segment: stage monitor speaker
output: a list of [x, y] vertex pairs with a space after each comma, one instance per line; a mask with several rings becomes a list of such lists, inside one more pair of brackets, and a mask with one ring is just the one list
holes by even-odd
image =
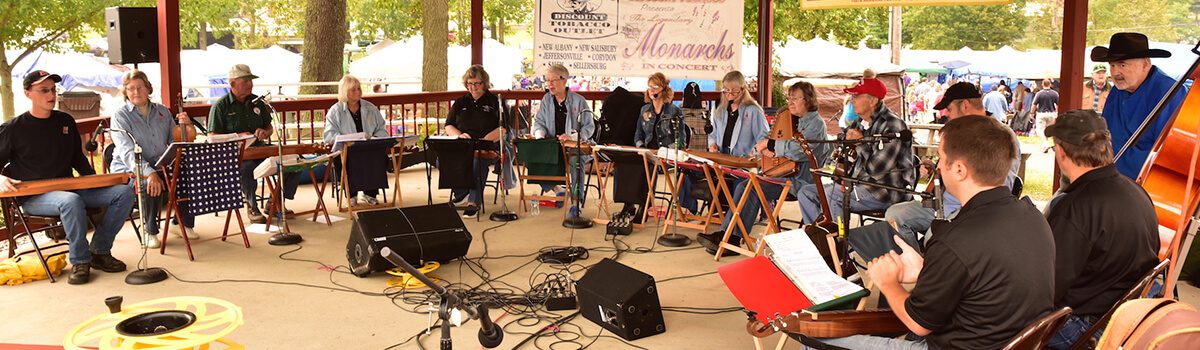
[[111, 64], [159, 62], [159, 53], [157, 11], [155, 7], [111, 7], [105, 9], [106, 30], [109, 45], [108, 56]]
[[626, 340], [634, 340], [665, 332], [665, 326], [656, 285], [652, 276], [607, 258], [588, 269], [585, 275], [576, 284], [579, 308], [584, 317]]
[[357, 276], [364, 277], [373, 272], [382, 271], [396, 267], [379, 254], [383, 247], [389, 247], [411, 264], [418, 267], [427, 261], [447, 262], [465, 255], [469, 248], [472, 238], [452, 204], [444, 203], [425, 206], [364, 211], [354, 212], [352, 229], [346, 249], [347, 258], [352, 271]]

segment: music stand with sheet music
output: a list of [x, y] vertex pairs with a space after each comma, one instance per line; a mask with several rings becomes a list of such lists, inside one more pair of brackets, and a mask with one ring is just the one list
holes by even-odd
[[[172, 216], [183, 230], [182, 220], [178, 214], [180, 202], [186, 202], [188, 211], [195, 216], [224, 211], [227, 213], [224, 230], [220, 236], [197, 240], [194, 243], [220, 239], [224, 241], [229, 237], [241, 235], [245, 248], [250, 247], [244, 224], [239, 210], [243, 203], [240, 180], [241, 154], [245, 146], [253, 136], [249, 136], [218, 143], [172, 143], [154, 166], [169, 170], [166, 188], [169, 194], [166, 215], [161, 232], [167, 232]], [[184, 233], [182, 237], [190, 260], [195, 260], [191, 246], [193, 242]], [[230, 220], [236, 216], [240, 233], [229, 234]], [[159, 254], [165, 254], [166, 243], [169, 235], [163, 235]]]
[[[482, 139], [470, 139], [447, 136], [430, 136], [426, 138], [426, 145], [436, 153], [439, 172], [439, 189], [473, 188], [480, 193], [480, 200], [477, 202], [479, 213], [485, 212], [482, 197], [483, 186], [487, 176], [486, 167], [483, 161], [476, 162], [477, 154], [481, 151], [494, 151], [499, 149], [495, 142]], [[480, 174], [479, 178], [473, 175]], [[477, 222], [480, 216], [476, 216]], [[461, 210], [466, 208], [456, 208]]]
[[[276, 173], [277, 168], [282, 168], [284, 173], [289, 173], [307, 171], [315, 191], [317, 202], [313, 209], [296, 212], [285, 217], [288, 219], [304, 215], [312, 214], [312, 221], [317, 222], [319, 215], [324, 215], [327, 225], [332, 225], [323, 197], [327, 182], [331, 175], [334, 167], [330, 166], [329, 160], [339, 156], [342, 152], [338, 151], [322, 155], [311, 160], [298, 155], [288, 154], [280, 166], [276, 165], [279, 157], [273, 156], [268, 158], [255, 169], [255, 178], [270, 177], [267, 182], [269, 193], [278, 193], [282, 185], [283, 177]], [[271, 198], [266, 214], [269, 226], [270, 221], [278, 218], [279, 205], [276, 198]], [[326, 165], [323, 177], [317, 178], [315, 169], [322, 165]], [[284, 232], [291, 232], [286, 219], [279, 223], [284, 226]], [[289, 155], [295, 158], [287, 157]]]
[[[354, 211], [390, 207], [399, 207], [403, 201], [400, 192], [399, 175], [393, 180], [393, 199], [391, 204], [387, 203], [387, 195], [383, 196], [383, 202], [374, 205], [349, 206], [349, 200], [353, 193], [374, 186], [383, 186], [375, 188], [387, 188], [387, 171], [363, 173], [356, 172], [355, 176], [365, 176], [369, 184], [357, 184], [349, 180], [351, 173], [350, 168], [354, 163], [363, 162], [370, 162], [374, 159], [391, 160], [394, 169], [399, 170], [402, 158], [405, 141], [408, 137], [400, 136], [396, 137], [382, 137], [366, 139], [342, 140], [336, 141], [331, 150], [336, 152], [340, 151], [341, 170], [339, 176], [340, 186], [338, 198], [339, 211], [349, 212], [352, 218]], [[387, 155], [391, 151], [391, 158]]]
[[[623, 171], [641, 170], [644, 176], [647, 196], [642, 200], [641, 223], [633, 223], [631, 227], [640, 229], [645, 227], [644, 222], [647, 216], [648, 209], [653, 199], [650, 191], [654, 188], [655, 176], [659, 170], [663, 166], [653, 150], [641, 148], [597, 145], [592, 148], [598, 162], [614, 162], [617, 171]], [[599, 190], [597, 216], [593, 221], [597, 224], [606, 225], [612, 220], [601, 218], [601, 216], [612, 218], [608, 206], [608, 199], [605, 193], [609, 176], [598, 176], [597, 181]], [[613, 201], [621, 200], [624, 195], [617, 194], [614, 187]]]

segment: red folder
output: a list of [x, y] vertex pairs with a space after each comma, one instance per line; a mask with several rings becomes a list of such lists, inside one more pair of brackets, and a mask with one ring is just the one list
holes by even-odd
[[761, 322], [765, 324], [777, 313], [784, 315], [811, 307], [812, 303], [778, 267], [767, 256], [759, 256], [729, 264], [718, 268], [718, 272], [727, 287], [744, 308], [757, 313], [755, 317]]

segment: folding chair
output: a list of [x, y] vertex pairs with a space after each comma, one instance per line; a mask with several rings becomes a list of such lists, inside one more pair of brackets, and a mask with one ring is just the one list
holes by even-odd
[[[167, 181], [168, 201], [167, 209], [161, 232], [167, 232], [172, 216], [182, 228], [182, 219], [179, 214], [181, 202], [185, 203], [190, 213], [195, 216], [224, 211], [227, 213], [223, 233], [219, 236], [194, 241], [182, 234], [189, 260], [195, 260], [191, 244], [219, 239], [225, 241], [228, 237], [241, 236], [245, 247], [249, 249], [250, 245], [240, 212], [243, 202], [240, 180], [241, 153], [243, 149], [243, 143], [239, 141], [218, 143], [174, 143], [164, 154], [173, 154], [173, 158], [165, 156], [162, 161], [170, 162], [170, 169]], [[229, 227], [231, 219], [236, 216], [240, 233], [229, 234]], [[164, 255], [169, 235], [163, 234], [161, 240], [160, 254]]]
[[[518, 177], [518, 184], [520, 193], [521, 209], [529, 213], [528, 200], [561, 202], [564, 206], [568, 204], [569, 196], [552, 196], [536, 195], [529, 195], [524, 189], [524, 184], [527, 180], [532, 184], [564, 184], [568, 191], [572, 189], [571, 179], [567, 172], [570, 165], [570, 160], [559, 141], [555, 139], [518, 139], [514, 141], [517, 151], [514, 157], [519, 166]], [[563, 210], [563, 217], [566, 218], [567, 211]]]

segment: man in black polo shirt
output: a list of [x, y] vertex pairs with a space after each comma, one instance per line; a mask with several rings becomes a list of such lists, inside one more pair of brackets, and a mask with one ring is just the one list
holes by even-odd
[[1057, 118], [1055, 124], [1046, 129], [1047, 136], [1052, 136], [1056, 147], [1055, 158], [1062, 172], [1071, 182], [1047, 217], [1055, 238], [1056, 256], [1054, 299], [1056, 307], [1069, 306], [1073, 309], [1070, 319], [1048, 345], [1056, 349], [1069, 349], [1089, 327], [1115, 304], [1117, 300], [1158, 262], [1157, 253], [1160, 246], [1155, 209], [1148, 195], [1142, 187], [1119, 173], [1114, 163], [1110, 136], [1105, 120], [1093, 110], [1078, 109], [1067, 112]]
[[[904, 254], [889, 253], [868, 263], [868, 275], [877, 284], [898, 317], [912, 332], [926, 338], [916, 342], [882, 337], [862, 336], [821, 340], [829, 344], [852, 349], [999, 349], [1031, 323], [1053, 309], [1054, 243], [1050, 228], [1036, 208], [1013, 197], [1003, 182], [1016, 151], [1012, 144], [1010, 130], [996, 120], [978, 114], [950, 120], [942, 129], [939, 168], [946, 190], [965, 203], [953, 221], [935, 221], [931, 228], [933, 234], [923, 258], [899, 238], [894, 239], [903, 248]], [[900, 283], [914, 283], [915, 287], [909, 292]]]
[[1042, 151], [1044, 153], [1048, 152], [1052, 146], [1047, 139], [1045, 134], [1045, 130], [1054, 120], [1058, 113], [1058, 104], [1059, 94], [1053, 88], [1053, 81], [1049, 79], [1042, 80], [1042, 90], [1035, 95], [1032, 102], [1032, 109], [1035, 115], [1034, 119], [1037, 132], [1043, 144]]

